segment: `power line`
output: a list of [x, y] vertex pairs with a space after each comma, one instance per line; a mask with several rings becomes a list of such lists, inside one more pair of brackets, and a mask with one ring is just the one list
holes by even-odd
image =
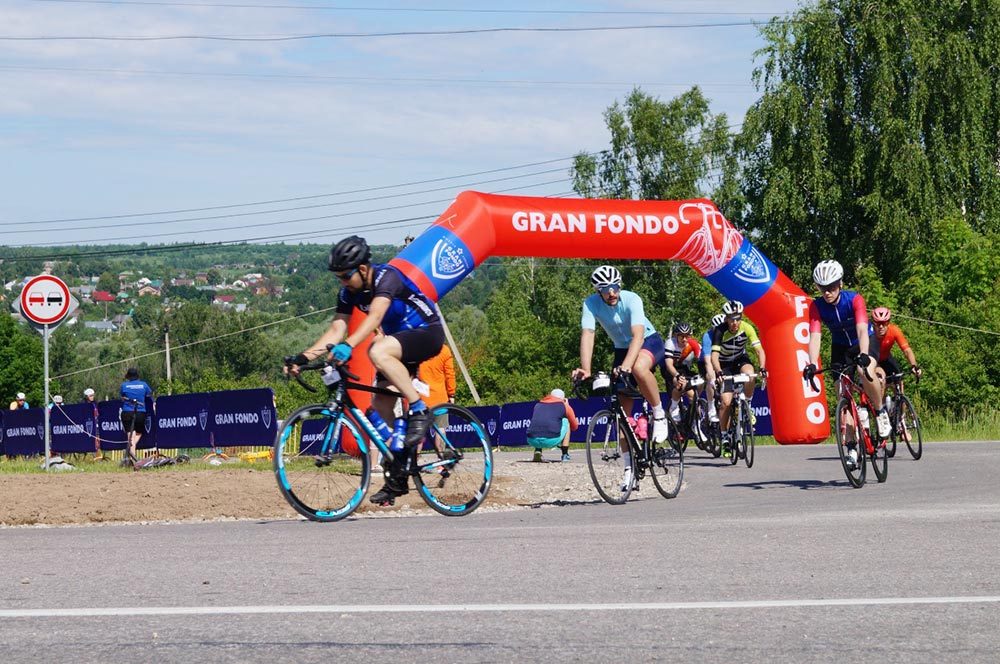
[[[216, 232], [276, 226], [284, 226], [292, 224], [331, 219], [357, 216], [379, 212], [391, 211], [427, 205], [448, 204], [455, 199], [451, 197], [444, 199], [439, 199], [401, 205], [346, 212], [302, 218], [277, 220], [251, 224], [242, 224], [237, 226], [215, 227], [206, 230]], [[195, 231], [187, 230], [162, 233], [145, 233], [138, 235], [119, 237], [115, 240], [130, 240], [169, 237], [180, 235], [188, 235]], [[539, 183], [521, 185], [515, 189], [519, 190], [532, 187], [563, 183], [568, 181], [568, 177]], [[65, 241], [48, 242], [18, 245], [24, 247], [40, 247], [65, 245]], [[353, 226], [359, 228], [364, 226]]]
[[[335, 306], [266, 323], [211, 337], [173, 346], [174, 351], [245, 333], [250, 332], [310, 316], [329, 312], [335, 310]], [[89, 372], [132, 361], [165, 353], [165, 349], [132, 356], [125, 359], [102, 364], [56, 376], [51, 377], [49, 381]]]
[[37, 2], [69, 4], [89, 4], [145, 6], [160, 7], [185, 7], [219, 9], [270, 9], [324, 11], [336, 11], [348, 13], [373, 12], [386, 13], [485, 14], [567, 15], [627, 15], [632, 16], [641, 15], [775, 15], [774, 12], [756, 11], [696, 11], [674, 10], [570, 10], [466, 8], [387, 7], [374, 7], [319, 5], [267, 4], [231, 3], [145, 1], [135, 0], [31, 0]]
[[932, 325], [937, 325], [989, 335], [1000, 336], [1000, 332], [986, 330], [959, 325], [915, 317], [893, 311], [893, 316], [912, 320]]
[[424, 86], [428, 84], [456, 84], [482, 86], [512, 86], [516, 87], [535, 86], [561, 86], [570, 88], [591, 87], [622, 88], [637, 85], [644, 88], [666, 87], [679, 88], [689, 88], [696, 85], [703, 88], [750, 89], [756, 87], [748, 83], [725, 82], [693, 83], [667, 82], [645, 82], [638, 84], [634, 81], [574, 81], [568, 80], [457, 78], [425, 77], [371, 77], [306, 74], [235, 72], [210, 72], [79, 67], [36, 66], [20, 65], [0, 65], [0, 70], [19, 71], [52, 71], [56, 72], [143, 75], [179, 76], [276, 80], [328, 81], [338, 83], [386, 83], [390, 84], [411, 83]]
[[[548, 174], [563, 171], [563, 168], [558, 168], [517, 175], [409, 192], [393, 194], [334, 202], [274, 209], [185, 218], [154, 221], [144, 221], [115, 224], [104, 224], [88, 227], [87, 231], [140, 226], [147, 227], [153, 224], [159, 226], [163, 225], [261, 215], [326, 207], [339, 206], [404, 197], [468, 187]], [[34, 228], [24, 231], [12, 231], [12, 233], [19, 233], [66, 230], [78, 230], [79, 226], [53, 226], [55, 227]], [[4, 225], [9, 226], [37, 225], [44, 222], [13, 222]], [[412, 205], [420, 205], [425, 203], [413, 203]], [[361, 211], [357, 214], [362, 214], [369, 211]], [[537, 186], [529, 184], [523, 186]], [[441, 201], [430, 201], [436, 203]]]
[[65, 222], [91, 221], [188, 213], [262, 205], [310, 200], [320, 198], [355, 194], [441, 182], [456, 179], [496, 173], [550, 164], [575, 159], [571, 156], [488, 170], [401, 183], [296, 197], [265, 200], [253, 202], [168, 210], [87, 217], [65, 218], [41, 220], [29, 222], [3, 222], [4, 226], [16, 224], [39, 224]]
[[183, 41], [190, 40], [236, 42], [285, 42], [336, 39], [357, 39], [395, 37], [436, 36], [511, 33], [576, 33], [715, 28], [758, 26], [758, 21], [733, 21], [731, 22], [670, 24], [656, 24], [617, 26], [557, 27], [507, 27], [398, 31], [358, 33], [316, 33], [293, 35], [199, 35], [195, 34], [135, 36], [89, 35], [51, 35], [29, 36], [0, 35], [0, 41], [34, 42], [39, 41], [101, 41], [134, 42]]

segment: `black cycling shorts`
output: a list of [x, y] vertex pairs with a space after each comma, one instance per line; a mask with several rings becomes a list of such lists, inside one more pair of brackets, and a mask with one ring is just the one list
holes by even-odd
[[749, 356], [744, 354], [734, 359], [727, 361], [720, 361], [720, 367], [723, 375], [733, 375], [737, 373], [740, 373], [743, 367], [748, 364], [752, 366], [752, 362]]
[[886, 374], [886, 376], [893, 376], [891, 375], [902, 373], [902, 369], [899, 363], [894, 357], [890, 356], [890, 357], [879, 362], [878, 366], [882, 368]]
[[120, 415], [123, 431], [127, 433], [130, 431], [136, 432], [141, 434], [145, 433], [145, 429], [146, 413], [139, 411], [122, 411]]
[[[422, 362], [434, 357], [440, 352], [445, 340], [443, 327], [439, 325], [433, 325], [428, 327], [405, 330], [389, 335], [397, 339], [400, 344], [402, 351], [400, 360], [406, 366], [412, 377], [416, 377], [419, 366]], [[376, 373], [376, 386], [388, 380], [380, 373]]]
[[[829, 367], [841, 367], [849, 364], [854, 365], [860, 352], [860, 347], [857, 343], [850, 346], [837, 344], [832, 344], [831, 349], [830, 362]], [[879, 343], [874, 336], [869, 336], [869, 354], [879, 348]]]

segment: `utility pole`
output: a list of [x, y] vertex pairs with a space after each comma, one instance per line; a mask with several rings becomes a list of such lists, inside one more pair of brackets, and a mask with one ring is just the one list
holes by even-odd
[[167, 323], [164, 327], [165, 343], [165, 347], [166, 351], [165, 355], [166, 361], [166, 374], [168, 389], [168, 395], [172, 394], [172, 387], [171, 380], [172, 382], [171, 365], [170, 345], [169, 334], [169, 326]]

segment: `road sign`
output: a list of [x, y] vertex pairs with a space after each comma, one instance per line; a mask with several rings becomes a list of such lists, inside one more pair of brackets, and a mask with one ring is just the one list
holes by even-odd
[[34, 323], [41, 325], [56, 325], [70, 312], [71, 298], [68, 288], [62, 280], [52, 275], [40, 275], [29, 280], [22, 290], [20, 298], [20, 312], [22, 316]]

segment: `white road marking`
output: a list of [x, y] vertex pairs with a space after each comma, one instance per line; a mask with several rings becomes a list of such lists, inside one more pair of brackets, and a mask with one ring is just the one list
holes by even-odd
[[299, 614], [322, 613], [356, 614], [369, 613], [423, 613], [559, 612], [634, 611], [667, 611], [701, 609], [721, 610], [820, 607], [848, 607], [882, 605], [914, 605], [1000, 603], [1000, 596], [957, 596], [949, 597], [852, 598], [830, 599], [750, 600], [653, 603], [477, 604], [411, 605], [286, 605], [230, 606], [66, 608], [36, 609], [0, 609], [0, 618], [67, 617], [110, 617], [258, 614]]

